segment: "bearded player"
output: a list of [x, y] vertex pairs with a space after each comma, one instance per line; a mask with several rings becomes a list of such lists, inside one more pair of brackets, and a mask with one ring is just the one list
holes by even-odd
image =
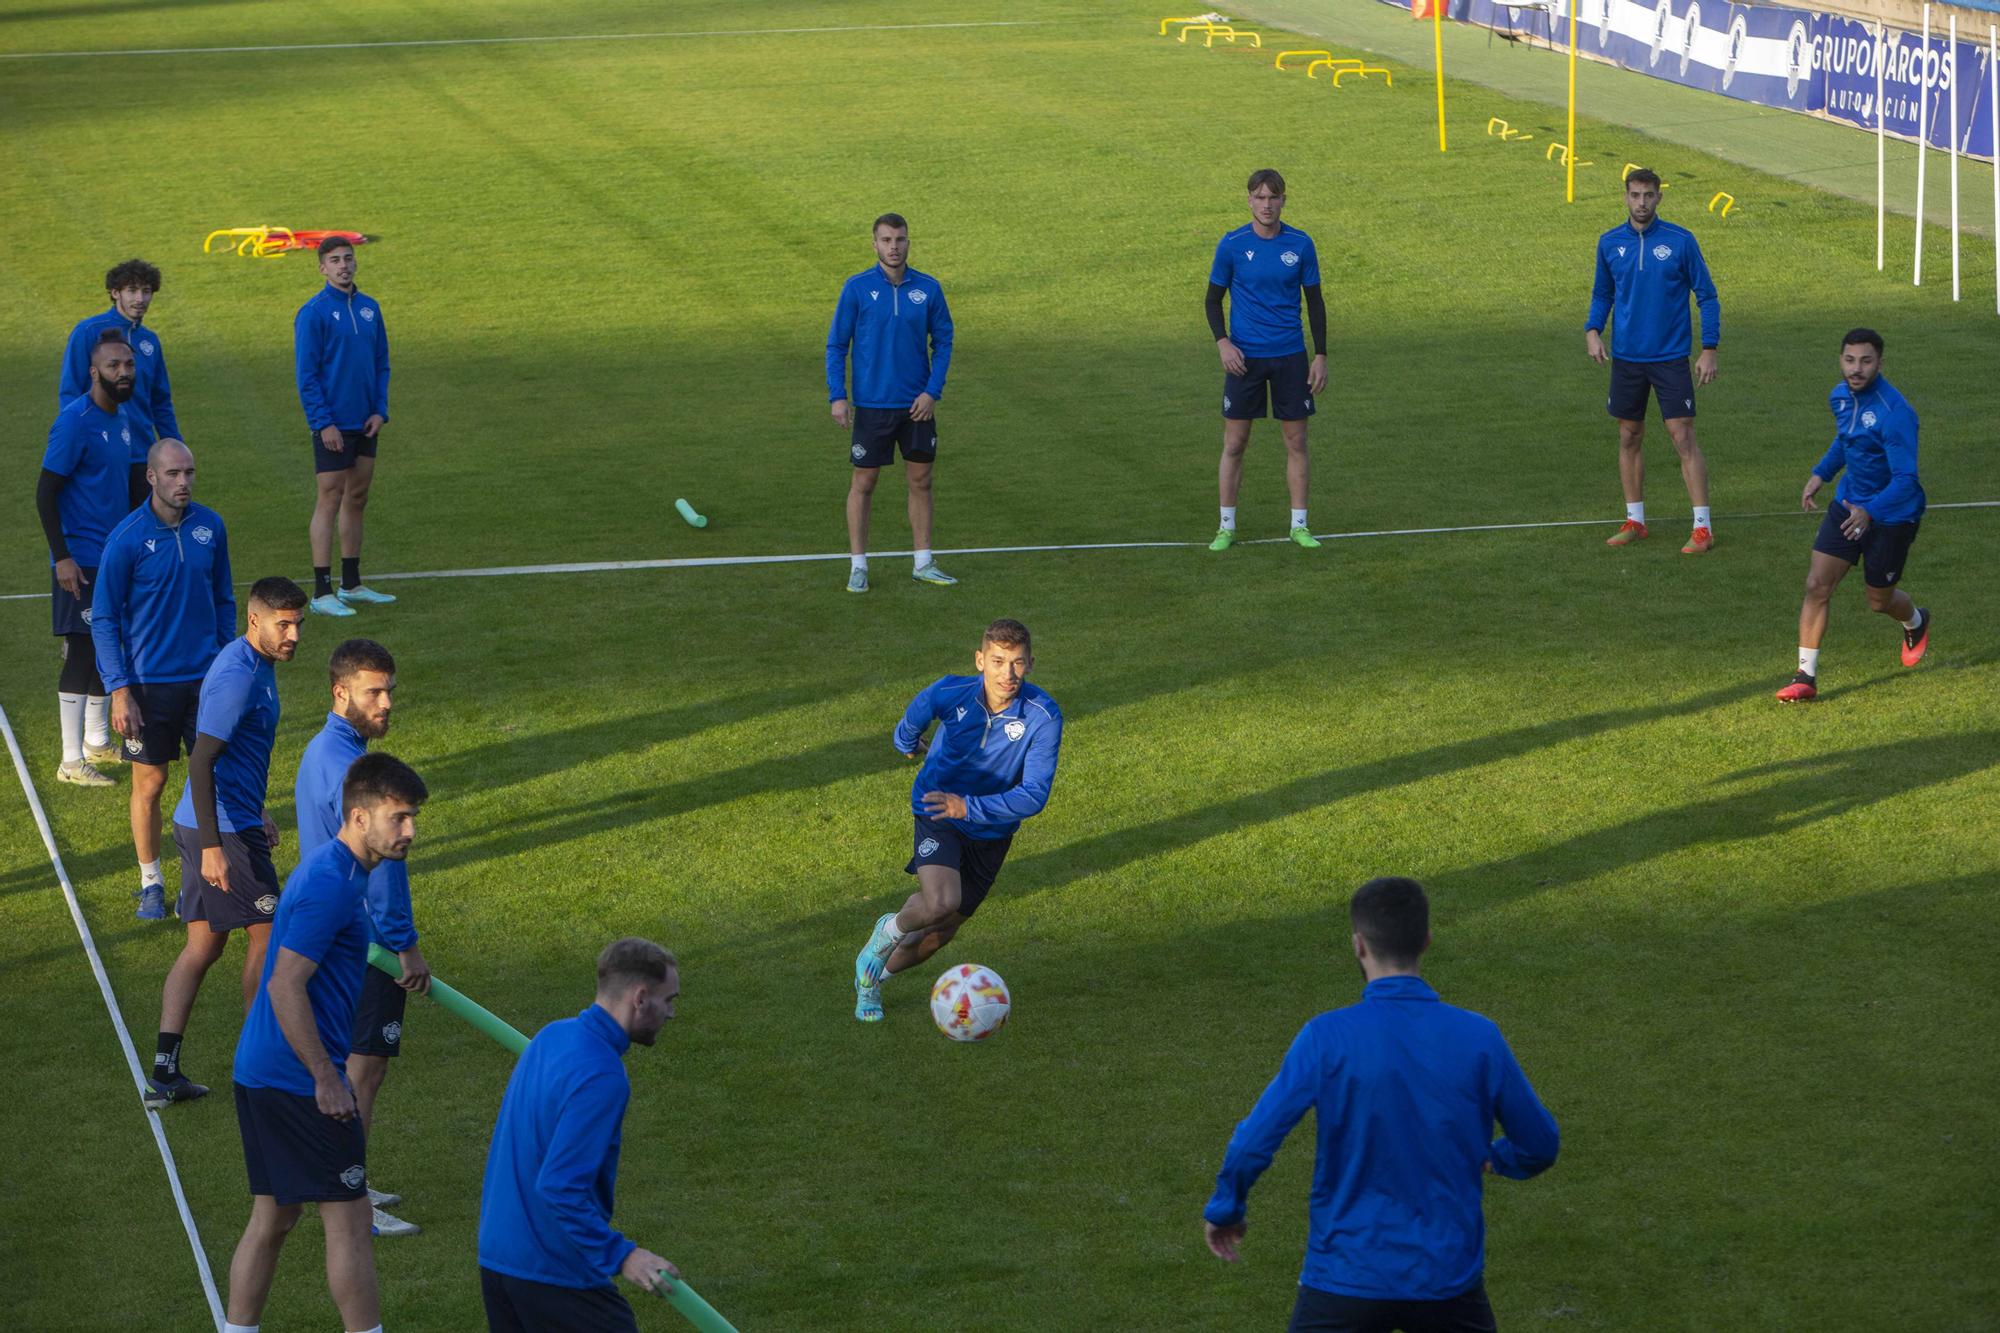
[[868, 1023], [882, 1020], [881, 984], [888, 977], [925, 961], [951, 940], [991, 890], [1019, 825], [1048, 804], [1058, 760], [1064, 720], [1054, 699], [1025, 680], [1033, 664], [1029, 630], [1017, 620], [999, 619], [988, 625], [974, 659], [977, 675], [946, 675], [924, 689], [907, 708], [892, 738], [898, 753], [923, 760], [912, 787], [914, 855], [905, 868], [919, 884], [899, 911], [881, 916], [855, 962], [856, 1019]]

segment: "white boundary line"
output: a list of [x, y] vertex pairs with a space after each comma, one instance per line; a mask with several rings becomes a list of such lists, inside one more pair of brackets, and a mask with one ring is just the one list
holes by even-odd
[[[371, 574], [372, 581], [454, 579], [846, 561], [851, 557], [845, 552], [599, 561]], [[1324, 533], [1314, 534], [1325, 542], [1390, 537], [1522, 531], [1585, 526], [1614, 526], [1618, 519], [1587, 519]], [[1206, 549], [1206, 542], [1161, 540], [1128, 542], [1003, 546], [939, 549], [934, 553], [943, 556], [1160, 549]], [[2000, 508], [2000, 500], [1929, 504], [1927, 510]], [[1800, 511], [1769, 511], [1725, 516], [1725, 522], [1800, 516]], [[0, 601], [47, 600], [48, 593], [0, 594]], [[909, 550], [871, 550], [870, 557], [892, 558], [915, 555]], [[1289, 537], [1244, 540], [1238, 545], [1285, 544]]]
[[1016, 20], [718, 30], [523, 36], [200, 47], [0, 53], [0, 60], [18, 60], [251, 53], [276, 53], [404, 48], [420, 48], [759, 36], [802, 35], [1048, 26], [1056, 20]]
[[[59, 853], [44, 810], [32, 782], [27, 765], [4, 708], [0, 706], [0, 728], [23, 790], [58, 880], [139, 1094], [143, 1097], [146, 1087], [141, 1066], [92, 936]], [[142, 1104], [195, 1260], [195, 1264], [215, 1326], [220, 1331], [225, 1323], [224, 1309], [158, 1113]]]

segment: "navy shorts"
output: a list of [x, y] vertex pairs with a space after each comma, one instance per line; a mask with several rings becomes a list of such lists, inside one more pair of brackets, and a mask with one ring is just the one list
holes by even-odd
[[91, 602], [97, 571], [95, 567], [79, 567], [86, 582], [82, 599], [70, 595], [56, 580], [51, 567], [51, 598], [53, 633], [57, 637], [75, 634], [87, 635], [91, 633]]
[[184, 750], [191, 754], [196, 739], [198, 710], [201, 680], [164, 683], [136, 683], [129, 687], [143, 719], [138, 738], [123, 741], [130, 762], [156, 766], [166, 765], [179, 758]]
[[314, 1097], [277, 1089], [248, 1087], [236, 1082], [234, 1096], [251, 1194], [271, 1196], [279, 1205], [355, 1200], [367, 1197], [364, 1134], [359, 1116], [342, 1122], [321, 1112]]
[[1836, 500], [1830, 503], [1811, 549], [1835, 557], [1849, 564], [1863, 563], [1865, 583], [1870, 587], [1889, 588], [1897, 582], [1904, 568], [1910, 548], [1917, 536], [1921, 518], [1907, 523], [1886, 524], [1872, 522], [1859, 541], [1847, 539], [1842, 529], [1849, 512], [1847, 506]]
[[239, 832], [220, 831], [219, 835], [228, 865], [231, 890], [226, 893], [206, 882], [201, 875], [201, 847], [199, 830], [173, 823], [173, 839], [181, 860], [182, 874], [176, 910], [183, 923], [206, 922], [214, 934], [225, 934], [231, 930], [272, 923], [281, 887], [263, 828], [259, 827]]
[[1362, 1298], [1326, 1292], [1301, 1284], [1287, 1333], [1418, 1333], [1493, 1333], [1498, 1326], [1482, 1283], [1456, 1297], [1439, 1300], [1387, 1300]]
[[921, 865], [942, 865], [958, 870], [961, 880], [961, 900], [957, 911], [963, 918], [972, 916], [992, 888], [1011, 845], [1012, 835], [999, 839], [970, 838], [949, 823], [918, 817], [914, 821], [914, 855], [906, 867], [906, 873], [916, 874]]
[[369, 437], [360, 431], [343, 430], [341, 432], [344, 448], [340, 451], [328, 450], [322, 442], [318, 431], [310, 431], [316, 474], [349, 470], [357, 457], [376, 458], [380, 436]]
[[620, 1292], [610, 1286], [584, 1289], [561, 1287], [496, 1272], [481, 1265], [481, 1287], [489, 1333], [637, 1333], [637, 1324], [631, 1307]]
[[376, 967], [370, 966], [366, 970], [351, 1031], [350, 1048], [352, 1054], [392, 1057], [399, 1055], [407, 992], [393, 979]]
[[1649, 392], [1656, 395], [1662, 421], [1696, 416], [1694, 384], [1689, 360], [1650, 362], [1625, 361], [1613, 357], [1607, 411], [1615, 419], [1626, 421], [1644, 420]]
[[1253, 420], [1266, 416], [1268, 399], [1270, 415], [1281, 421], [1302, 420], [1314, 415], [1315, 407], [1308, 385], [1309, 359], [1302, 350], [1288, 356], [1269, 358], [1246, 357], [1244, 375], [1225, 374], [1222, 408], [1223, 418], [1231, 420]]
[[857, 407], [853, 408], [851, 459], [855, 468], [876, 468], [893, 465], [898, 448], [907, 463], [932, 463], [935, 459], [938, 441], [936, 416], [926, 421], [911, 420], [907, 409]]

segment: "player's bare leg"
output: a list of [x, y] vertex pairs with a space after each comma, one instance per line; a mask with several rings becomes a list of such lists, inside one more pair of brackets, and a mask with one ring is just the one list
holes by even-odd
[[880, 985], [887, 962], [893, 951], [909, 937], [921, 938], [956, 916], [962, 897], [962, 879], [956, 868], [928, 864], [917, 867], [918, 888], [895, 914], [884, 914], [876, 923], [869, 939], [855, 959], [856, 1019], [867, 1022], [881, 1019]]
[[297, 1224], [303, 1211], [303, 1204], [279, 1206], [271, 1195], [254, 1195], [252, 1214], [231, 1260], [225, 1315], [229, 1323], [247, 1326], [259, 1324], [287, 1235]]
[[848, 592], [866, 592], [868, 588], [866, 559], [871, 513], [872, 497], [879, 478], [879, 468], [858, 468], [853, 468], [846, 500], [846, 515], [850, 546], [851, 565]]
[[1625, 500], [1628, 504], [1642, 504], [1645, 466], [1643, 448], [1645, 433], [1645, 422], [1618, 420], [1619, 446], [1619, 472]]
[[385, 1078], [390, 1061], [388, 1057], [350, 1052], [346, 1064], [346, 1074], [355, 1098], [365, 1137], [372, 1129], [372, 1112], [374, 1103]]
[[932, 481], [933, 465], [928, 463], [906, 463], [906, 480], [908, 491], [908, 514], [914, 548], [921, 551], [931, 549], [933, 510]]
[[1697, 441], [1693, 417], [1679, 417], [1666, 420], [1666, 428], [1679, 458], [1683, 479], [1694, 511], [1693, 526], [1689, 542], [1682, 548], [1682, 554], [1701, 554], [1713, 547], [1713, 534], [1709, 503], [1708, 470], [1705, 456]]
[[208, 970], [222, 957], [227, 945], [227, 933], [212, 932], [205, 922], [192, 922], [187, 925], [187, 937], [183, 949], [170, 968], [163, 988], [160, 1031], [170, 1033], [184, 1033], [189, 1020], [197, 993]]
[[374, 1329], [381, 1324], [379, 1293], [372, 1246], [372, 1205], [365, 1194], [359, 1199], [319, 1203], [318, 1208], [325, 1231], [327, 1284], [333, 1301], [348, 1329]]
[[167, 776], [166, 766], [135, 763], [130, 764], [132, 783], [128, 804], [129, 820], [136, 858], [143, 870], [139, 919], [163, 920], [166, 916], [164, 886], [156, 874], [161, 855], [160, 803]]
[[359, 558], [363, 543], [365, 510], [369, 499], [376, 458], [356, 455], [350, 468], [344, 473], [345, 481], [338, 512], [338, 527], [342, 557], [351, 559]]
[[966, 918], [955, 911], [942, 922], [918, 935], [908, 935], [892, 951], [884, 967], [884, 979], [924, 963], [952, 940]]
[[1287, 479], [1292, 512], [1288, 529], [1291, 541], [1305, 549], [1318, 549], [1322, 544], [1311, 536], [1307, 517], [1310, 476], [1310, 458], [1308, 446], [1308, 420], [1281, 420], [1280, 427], [1287, 453]]
[[1223, 423], [1222, 448], [1219, 466], [1219, 502], [1221, 506], [1233, 509], [1238, 503], [1245, 453], [1250, 440], [1252, 421], [1226, 419]]
[[1830, 600], [1840, 583], [1852, 568], [1852, 564], [1816, 549], [1811, 555], [1799, 621], [1799, 664], [1796, 674], [1775, 696], [1782, 702], [1809, 702], [1817, 697], [1816, 679], [1819, 650], [1829, 617]]
[[349, 472], [342, 470], [316, 473], [317, 487], [315, 505], [309, 528], [312, 559], [316, 568], [334, 565], [332, 554], [335, 531], [342, 510]]
[[269, 922], [246, 927], [246, 953], [242, 982], [246, 1015], [253, 1003], [261, 978], [271, 927]]

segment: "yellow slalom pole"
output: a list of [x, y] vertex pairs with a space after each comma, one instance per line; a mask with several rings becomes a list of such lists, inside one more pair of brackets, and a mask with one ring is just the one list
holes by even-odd
[[1575, 166], [1578, 156], [1576, 137], [1576, 90], [1577, 32], [1576, 7], [1579, 0], [1566, 0], [1569, 16], [1568, 101], [1566, 172], [1566, 202], [1575, 202]]
[[1434, 31], [1434, 45], [1439, 141], [1440, 152], [1447, 151], [1446, 140], [1444, 90], [1442, 74], [1442, 41], [1441, 32], [1443, 0], [1430, 0], [1432, 11]]

